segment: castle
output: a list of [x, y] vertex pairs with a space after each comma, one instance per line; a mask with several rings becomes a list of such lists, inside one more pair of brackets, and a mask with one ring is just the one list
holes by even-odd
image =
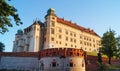
[[64, 18], [60, 18], [56, 16], [55, 11], [55, 10], [51, 8], [47, 11], [47, 15], [45, 17], [45, 22], [43, 23], [39, 21], [36, 20], [32, 25], [24, 29], [24, 33], [22, 30], [18, 30], [17, 34], [16, 35], [14, 43], [13, 52], [36, 52], [40, 51], [44, 49], [55, 48], [68, 48], [83, 49], [84, 51], [91, 52], [98, 52], [98, 51], [100, 47], [100, 43], [101, 39], [100, 36], [97, 35], [94, 31], [89, 29], [90, 28], [85, 28], [76, 24], [77, 23], [73, 23], [70, 21], [64, 20]]
[[49, 10], [48, 8], [47, 14], [46, 14], [44, 23], [38, 20], [34, 21], [32, 25], [24, 29], [24, 31], [20, 30], [18, 30], [15, 36], [15, 39], [13, 47], [13, 52], [10, 52], [0, 53], [0, 69], [15, 69], [20, 70], [39, 71], [85, 71], [85, 66], [84, 51], [91, 52], [97, 52], [99, 51], [101, 38], [92, 30], [88, 29], [90, 28], [85, 28], [76, 24], [77, 23], [73, 23], [70, 21], [68, 21], [63, 18], [59, 18], [55, 13], [55, 10], [51, 8]]

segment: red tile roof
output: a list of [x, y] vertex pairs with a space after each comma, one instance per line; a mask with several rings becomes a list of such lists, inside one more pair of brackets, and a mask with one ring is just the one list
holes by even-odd
[[73, 23], [70, 21], [65, 20], [61, 18], [59, 18], [57, 16], [57, 22], [60, 22], [61, 23], [72, 27], [85, 32], [90, 34], [95, 35], [99, 37], [101, 37], [99, 35], [94, 32], [94, 31], [83, 27], [76, 24], [77, 23]]

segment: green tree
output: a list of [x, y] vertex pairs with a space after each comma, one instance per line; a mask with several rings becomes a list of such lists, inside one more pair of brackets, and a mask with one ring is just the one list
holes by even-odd
[[120, 58], [120, 36], [119, 36], [116, 38], [117, 42], [117, 47], [116, 58]]
[[[13, 18], [16, 24], [17, 25], [18, 25], [22, 24], [21, 19], [20, 19], [18, 14], [17, 13], [17, 9], [13, 6], [8, 4], [6, 0], [0, 0], [0, 33], [2, 33], [2, 34], [6, 32], [7, 30], [8, 32], [8, 27], [13, 27], [13, 24], [11, 22], [12, 18]], [[9, 1], [11, 0], [7, 0]]]
[[115, 36], [115, 32], [114, 31], [110, 29], [110, 30], [104, 33], [103, 35], [101, 44], [102, 44], [101, 52], [106, 55], [107, 55], [107, 56], [109, 59], [108, 63], [111, 64], [111, 58], [116, 55], [117, 49], [117, 45], [116, 47], [117, 43]]
[[5, 47], [5, 46], [1, 41], [0, 43], [0, 52], [3, 52]]

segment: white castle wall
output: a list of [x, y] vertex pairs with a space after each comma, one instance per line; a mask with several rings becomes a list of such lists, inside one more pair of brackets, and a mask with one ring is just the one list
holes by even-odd
[[37, 71], [38, 71], [38, 68], [39, 64], [38, 66], [39, 62], [38, 58], [30, 57], [7, 57], [9, 56], [6, 57], [2, 56], [1, 58], [0, 65], [0, 69], [11, 69], [24, 70]]
[[[75, 57], [68, 57], [64, 58], [56, 57], [47, 57], [41, 58], [39, 61], [37, 57], [36, 58], [34, 57], [7, 57], [9, 56], [5, 57], [4, 56], [2, 57], [1, 58], [0, 65], [0, 69], [13, 69], [22, 70], [37, 71], [85, 71], [85, 63], [83, 67], [82, 65], [82, 63], [84, 60], [83, 58]], [[53, 60], [57, 61], [56, 62], [56, 67], [53, 67], [52, 64]], [[71, 59], [73, 62], [73, 67], [70, 67], [69, 63], [70, 61]], [[44, 65], [43, 67], [41, 64], [42, 62]]]
[[[67, 57], [63, 58], [57, 57], [51, 57], [53, 58], [49, 57], [43, 57], [45, 58], [41, 58], [40, 61], [40, 70], [43, 71], [85, 71], [85, 66], [84, 59], [83, 58], [75, 57]], [[55, 59], [56, 63], [56, 67], [54, 67], [53, 68], [52, 63]], [[69, 63], [72, 59], [73, 63], [73, 68], [72, 66], [71, 68]], [[44, 65], [44, 67], [43, 69], [41, 63], [45, 64]], [[82, 65], [83, 63], [83, 67]]]
[[78, 49], [68, 48], [70, 49], [66, 48], [62, 49], [63, 48], [57, 49], [59, 48], [54, 48], [52, 49], [45, 49], [39, 52], [8, 52], [0, 53], [0, 69], [13, 69], [22, 70], [37, 71], [85, 71], [85, 67], [84, 52], [82, 49]]

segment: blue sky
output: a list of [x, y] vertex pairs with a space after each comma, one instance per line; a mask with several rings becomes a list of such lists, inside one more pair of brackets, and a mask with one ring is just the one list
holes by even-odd
[[15, 35], [18, 29], [23, 29], [31, 25], [36, 18], [39, 18], [43, 23], [44, 19], [44, 15], [45, 16], [48, 9], [50, 8], [54, 8], [58, 17], [63, 18], [63, 16], [66, 20], [70, 20], [74, 23], [77, 23], [78, 25], [93, 29], [95, 32], [101, 36], [102, 36], [104, 32], [105, 32], [110, 28], [116, 31], [117, 35], [120, 35], [120, 29], [119, 31], [120, 23], [120, 0], [50, 0], [52, 1], [48, 0], [12, 0], [8, 3], [14, 6], [18, 9], [18, 12], [20, 16], [21, 20], [23, 23], [24, 24], [20, 26], [16, 26], [14, 22], [13, 21], [11, 22], [15, 25], [14, 26], [13, 28], [9, 28], [9, 32], [7, 32], [3, 35], [0, 34], [0, 41], [4, 43], [6, 47], [5, 46], [5, 51], [7, 52], [11, 52], [13, 47], [13, 42], [15, 38]]

